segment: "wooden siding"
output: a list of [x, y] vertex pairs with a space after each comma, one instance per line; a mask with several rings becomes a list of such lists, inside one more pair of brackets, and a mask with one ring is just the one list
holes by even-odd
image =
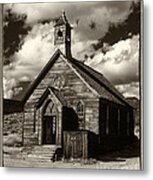
[[118, 104], [125, 105], [124, 102], [120, 101], [119, 98], [117, 98], [114, 94], [107, 90], [109, 88], [104, 87], [104, 85], [100, 83], [96, 82], [98, 81], [97, 79], [93, 81], [94, 77], [94, 76], [90, 74], [90, 76], [85, 72], [81, 70], [80, 69], [79, 67], [75, 66], [76, 69], [79, 73], [90, 86], [92, 88], [99, 94], [99, 97], [101, 97], [113, 102], [117, 103]]
[[88, 157], [88, 132], [82, 131], [65, 131], [64, 134], [64, 158], [69, 159], [87, 159]]
[[94, 158], [97, 156], [98, 150], [97, 152], [98, 142], [98, 136], [91, 132], [86, 130], [82, 130], [78, 131], [64, 131], [63, 145], [63, 149], [64, 157], [67, 159], [85, 159], [90, 157]]
[[133, 136], [134, 129], [134, 125], [133, 110], [124, 106], [118, 105], [109, 101], [102, 99], [100, 101], [99, 121], [99, 125], [100, 137], [102, 138], [106, 136], [111, 136], [115, 137], [120, 136]]
[[[85, 129], [89, 130], [97, 134], [99, 133], [98, 123], [99, 117], [99, 101], [98, 96], [95, 95], [83, 82], [76, 74], [68, 65], [63, 59], [59, 57], [52, 67], [50, 71], [48, 72], [44, 78], [36, 88], [30, 97], [27, 101], [25, 105], [25, 120], [25, 124], [24, 131], [26, 135], [30, 132], [30, 137], [33, 132], [36, 135], [39, 140], [39, 145], [41, 141], [41, 123], [40, 119], [42, 118], [40, 114], [40, 111], [39, 113], [37, 112], [36, 120], [34, 120], [35, 108], [36, 103], [37, 103], [45, 91], [49, 86], [54, 87], [54, 79], [59, 76], [63, 76], [65, 79], [65, 83], [63, 88], [61, 91], [62, 94], [69, 107], [73, 108], [75, 112], [76, 110], [76, 106], [79, 100], [83, 101], [85, 105]], [[34, 128], [34, 124], [39, 127]], [[37, 122], [37, 118], [39, 119], [39, 123]], [[36, 121], [35, 123], [33, 122]], [[34, 131], [35, 128], [35, 133]]]

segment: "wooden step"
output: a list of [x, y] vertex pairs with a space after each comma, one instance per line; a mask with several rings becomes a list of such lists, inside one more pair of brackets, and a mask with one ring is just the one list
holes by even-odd
[[7, 158], [21, 160], [26, 161], [32, 163], [43, 163], [47, 162], [49, 163], [53, 162], [51, 160], [53, 157], [55, 153], [57, 148], [60, 148], [60, 146], [58, 147], [54, 145], [41, 145], [43, 146], [36, 145], [38, 146], [24, 147], [19, 150], [21, 151], [17, 151], [17, 150], [13, 152], [14, 151], [9, 152], [6, 148], [5, 151], [4, 156]]

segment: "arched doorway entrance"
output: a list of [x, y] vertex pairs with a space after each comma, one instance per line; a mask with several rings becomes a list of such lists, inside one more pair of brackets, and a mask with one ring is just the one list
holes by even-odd
[[57, 129], [56, 131], [57, 121], [57, 111], [56, 107], [52, 101], [50, 99], [45, 105], [43, 111], [43, 116], [42, 121], [43, 119], [42, 128], [43, 133], [42, 136], [42, 144], [56, 144], [56, 133]]

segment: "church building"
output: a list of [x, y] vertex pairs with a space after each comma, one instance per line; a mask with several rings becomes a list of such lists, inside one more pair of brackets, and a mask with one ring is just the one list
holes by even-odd
[[24, 146], [52, 146], [63, 149], [64, 156], [67, 158], [71, 157], [75, 158], [82, 157], [87, 158], [95, 153], [99, 153], [110, 149], [114, 149], [120, 146], [131, 142], [134, 136], [134, 124], [133, 109], [122, 95], [102, 74], [96, 71], [82, 62], [73, 58], [73, 54], [71, 52], [71, 32], [72, 28], [67, 19], [64, 12], [56, 21], [54, 27], [54, 45], [58, 48], [45, 66], [32, 83], [26, 93], [23, 100], [24, 105], [23, 140]]

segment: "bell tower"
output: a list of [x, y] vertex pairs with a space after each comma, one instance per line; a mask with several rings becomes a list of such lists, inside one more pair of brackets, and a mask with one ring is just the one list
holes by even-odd
[[70, 24], [69, 24], [64, 11], [63, 11], [61, 16], [56, 20], [54, 27], [54, 44], [57, 48], [61, 50], [63, 54], [67, 57], [71, 57], [71, 30], [72, 28]]

